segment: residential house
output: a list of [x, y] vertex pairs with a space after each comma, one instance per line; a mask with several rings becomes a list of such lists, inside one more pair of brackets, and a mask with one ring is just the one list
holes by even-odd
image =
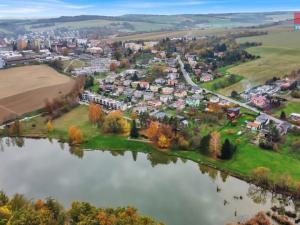
[[136, 106], [138, 107], [134, 107], [132, 111], [137, 114], [141, 114], [147, 112], [148, 110], [147, 106]]
[[168, 103], [173, 100], [173, 96], [171, 95], [161, 95], [160, 97], [160, 101], [164, 103]]
[[206, 73], [202, 73], [200, 79], [201, 82], [208, 82], [213, 80], [214, 78], [212, 74]]
[[300, 114], [298, 113], [291, 113], [290, 118], [292, 121], [296, 122], [300, 122]]
[[267, 100], [265, 96], [259, 95], [257, 96], [252, 96], [250, 102], [255, 106], [262, 109], [266, 107], [267, 103]]
[[166, 82], [166, 80], [162, 78], [157, 78], [156, 80], [155, 78], [155, 83], [160, 85], [164, 85]]
[[153, 100], [154, 96], [154, 93], [152, 92], [145, 92], [143, 97], [145, 101]]
[[179, 98], [183, 98], [187, 96], [187, 91], [185, 90], [178, 90], [180, 91], [176, 91], [174, 94], [175, 97]]
[[162, 94], [167, 95], [169, 95], [173, 93], [174, 92], [174, 88], [168, 87], [163, 87], [162, 90]]
[[187, 103], [185, 104], [191, 107], [198, 107], [200, 104], [200, 99], [194, 96], [190, 96], [192, 97], [187, 97], [185, 101]]
[[151, 91], [155, 93], [157, 93], [159, 90], [160, 86], [151, 85], [150, 88]]
[[282, 122], [284, 123], [279, 123], [281, 124], [277, 125], [277, 128], [281, 136], [282, 136], [286, 135], [289, 129], [291, 129], [292, 125], [287, 122]]
[[158, 107], [162, 106], [162, 102], [159, 100], [151, 100], [147, 102], [150, 107], [158, 108]]
[[228, 108], [227, 111], [227, 117], [229, 120], [233, 120], [237, 118], [240, 114], [240, 107], [236, 107], [234, 108]]
[[137, 90], [135, 91], [134, 91], [133, 95], [134, 97], [139, 99], [142, 98], [143, 94], [143, 91]]

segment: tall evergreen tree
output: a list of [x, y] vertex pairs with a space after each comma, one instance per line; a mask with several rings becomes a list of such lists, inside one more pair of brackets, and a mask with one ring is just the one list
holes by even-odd
[[130, 137], [133, 138], [138, 138], [139, 136], [138, 129], [136, 124], [136, 120], [134, 120], [133, 119], [131, 128], [130, 133]]
[[280, 117], [281, 120], [286, 120], [286, 115], [285, 111], [282, 111]]
[[233, 144], [232, 145], [228, 139], [226, 139], [222, 146], [221, 153], [221, 159], [227, 160], [231, 159], [235, 151], [235, 146]]

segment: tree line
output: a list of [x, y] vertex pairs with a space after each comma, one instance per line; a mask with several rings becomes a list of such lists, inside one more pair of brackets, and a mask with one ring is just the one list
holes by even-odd
[[74, 201], [71, 205], [70, 209], [66, 210], [58, 201], [50, 197], [46, 198], [45, 200], [39, 199], [35, 201], [29, 200], [20, 194], [15, 194], [11, 199], [2, 191], [0, 191], [0, 225], [67, 225], [65, 224], [74, 225], [129, 225], [127, 224], [136, 225], [164, 225], [155, 221], [153, 218], [146, 216], [141, 216], [135, 208], [131, 207], [105, 208], [98, 208], [87, 202], [82, 202]]

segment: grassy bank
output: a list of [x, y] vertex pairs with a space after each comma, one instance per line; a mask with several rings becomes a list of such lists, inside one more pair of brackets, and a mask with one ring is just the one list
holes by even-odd
[[[271, 179], [275, 181], [284, 174], [290, 175], [294, 182], [300, 181], [300, 155], [296, 152], [291, 152], [289, 147], [291, 143], [299, 138], [299, 136], [289, 135], [285, 143], [281, 145], [280, 149], [276, 152], [263, 150], [249, 142], [256, 135], [245, 129], [245, 121], [253, 119], [251, 115], [246, 114], [238, 120], [236, 125], [228, 124], [222, 125], [218, 130], [221, 136], [223, 142], [227, 137], [235, 144], [239, 146], [233, 159], [228, 161], [216, 160], [205, 156], [201, 154], [196, 150], [184, 151], [167, 151], [166, 154], [180, 157], [212, 166], [244, 179], [249, 180], [252, 170], [258, 167], [268, 167], [271, 171]], [[94, 149], [109, 150], [124, 151], [128, 150], [149, 153], [157, 149], [150, 144], [140, 141], [129, 140], [127, 137], [123, 136], [110, 135], [102, 134], [98, 128], [90, 124], [88, 120], [88, 108], [85, 106], [79, 106], [70, 112], [53, 121], [54, 131], [47, 134], [45, 123], [46, 118], [38, 117], [23, 123], [23, 135], [26, 137], [49, 137], [67, 141], [68, 133], [68, 127], [74, 125], [78, 127], [82, 130], [84, 137], [84, 142], [81, 147], [85, 149]], [[210, 131], [206, 129], [202, 135]], [[237, 134], [241, 130], [243, 134]]]

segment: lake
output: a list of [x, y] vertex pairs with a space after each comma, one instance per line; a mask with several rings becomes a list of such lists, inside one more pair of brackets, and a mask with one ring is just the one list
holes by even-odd
[[272, 205], [286, 204], [293, 209], [292, 201], [282, 201], [279, 197], [253, 185], [210, 168], [187, 160], [167, 156], [159, 152], [150, 154], [128, 152], [104, 151], [83, 151], [58, 142], [45, 139], [14, 139], [2, 138], [0, 145], [0, 188], [10, 195], [21, 193], [29, 198], [36, 199], [52, 196], [68, 207], [73, 200], [87, 201], [99, 207], [135, 206], [141, 214], [148, 215], [169, 225], [220, 225], [241, 220], [252, 216], [261, 210], [269, 210]]

